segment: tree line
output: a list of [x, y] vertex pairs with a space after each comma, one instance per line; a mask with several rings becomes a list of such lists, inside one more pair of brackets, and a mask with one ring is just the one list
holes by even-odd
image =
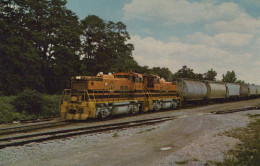
[[124, 23], [118, 22], [106, 21], [94, 15], [90, 15], [80, 21], [75, 13], [66, 8], [66, 0], [32, 0], [28, 1], [20, 0], [0, 0], [0, 95], [14, 95], [28, 88], [44, 93], [61, 93], [63, 89], [68, 88], [71, 76], [80, 75], [96, 75], [99, 71], [108, 72], [117, 72], [130, 70], [140, 73], [146, 73], [157, 74], [170, 82], [175, 78], [182, 77], [196, 79], [202, 79], [215, 80], [217, 73], [212, 69], [204, 74], [197, 74], [191, 69], [185, 66], [174, 74], [167, 68], [140, 66], [133, 58], [132, 53], [134, 46], [129, 42], [130, 36]]

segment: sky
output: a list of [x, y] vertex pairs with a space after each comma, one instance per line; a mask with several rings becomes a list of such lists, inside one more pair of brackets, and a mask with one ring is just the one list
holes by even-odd
[[174, 73], [181, 69], [183, 65], [187, 65], [188, 67], [193, 69], [195, 73], [205, 73], [211, 68], [218, 72], [217, 79], [222, 79], [222, 74], [234, 70], [239, 80], [260, 85], [260, 0], [67, 0], [67, 8], [71, 10], [78, 15], [79, 19], [83, 19], [89, 15], [96, 15], [105, 20], [116, 22], [120, 21], [126, 24], [129, 33], [131, 37], [129, 43], [134, 44], [135, 49], [133, 52], [134, 59], [142, 66], [146, 65], [150, 67], [167, 67]]

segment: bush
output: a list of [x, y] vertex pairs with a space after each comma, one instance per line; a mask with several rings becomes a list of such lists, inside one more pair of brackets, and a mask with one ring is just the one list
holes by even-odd
[[14, 96], [10, 96], [8, 97], [0, 97], [0, 123], [5, 123], [15, 121], [19, 121], [27, 117], [25, 117], [25, 116], [20, 113], [16, 112], [15, 111], [15, 110], [12, 104], [11, 103], [15, 98]]
[[37, 115], [38, 116], [42, 111], [43, 113], [43, 96], [39, 93], [37, 91], [33, 90], [26, 89], [15, 98], [15, 100], [13, 100], [12, 104], [18, 112], [22, 113], [24, 112], [27, 114], [33, 115]]
[[21, 93], [17, 96], [0, 97], [0, 123], [6, 123], [14, 121], [29, 120], [31, 120], [39, 118], [50, 118], [59, 117], [59, 102], [60, 96], [58, 95], [53, 95], [41, 94], [36, 91], [30, 90], [25, 90], [25, 91]]
[[43, 95], [43, 108], [42, 106], [43, 111], [41, 115], [44, 117], [58, 117], [59, 115], [59, 102], [60, 96], [58, 95]]

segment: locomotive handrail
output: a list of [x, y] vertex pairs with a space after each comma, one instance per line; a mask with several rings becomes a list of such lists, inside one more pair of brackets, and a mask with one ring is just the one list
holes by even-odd
[[[89, 101], [91, 100], [89, 95], [88, 90], [86, 90]], [[84, 93], [85, 93], [85, 92], [84, 91]]]

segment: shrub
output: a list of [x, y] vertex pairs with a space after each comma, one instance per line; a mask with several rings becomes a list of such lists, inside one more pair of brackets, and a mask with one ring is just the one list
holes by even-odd
[[59, 102], [60, 96], [58, 95], [43, 95], [43, 104], [42, 111], [43, 109], [42, 116], [45, 117], [58, 117], [59, 115]]
[[0, 97], [0, 123], [6, 123], [14, 121], [19, 121], [25, 118], [25, 116], [17, 112], [15, 112], [15, 110], [13, 106], [12, 104], [11, 106], [11, 102], [16, 98], [14, 96], [10, 96], [8, 97]]
[[41, 94], [34, 90], [25, 89], [22, 93], [18, 94], [14, 101], [13, 99], [13, 101], [12, 104], [18, 112], [22, 113], [24, 112], [27, 114], [33, 114], [38, 116], [43, 110], [43, 98]]

